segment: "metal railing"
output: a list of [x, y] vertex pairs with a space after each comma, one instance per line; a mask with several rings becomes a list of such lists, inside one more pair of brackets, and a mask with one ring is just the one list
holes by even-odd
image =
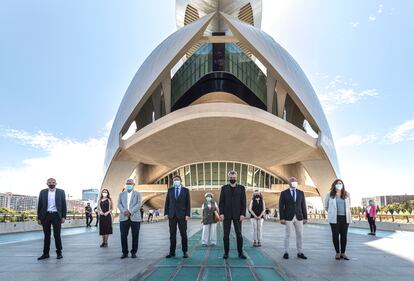
[[[15, 222], [25, 222], [36, 221], [37, 219], [37, 215], [31, 214], [15, 214], [4, 213], [0, 214], [0, 223]], [[83, 213], [81, 214], [67, 214], [66, 218], [67, 220], [74, 219], [85, 219], [85, 214]], [[118, 216], [118, 213], [113, 212], [113, 216], [116, 217]]]
[[[398, 214], [399, 215], [383, 214], [377, 214], [377, 221], [384, 222], [397, 222], [410, 223], [414, 223], [414, 215], [404, 215]], [[317, 213], [309, 213], [307, 218], [316, 219], [327, 219], [327, 214], [321, 213], [323, 214]], [[364, 221], [368, 220], [366, 219], [364, 214], [352, 214], [352, 219], [356, 221], [356, 220], [360, 221]]]

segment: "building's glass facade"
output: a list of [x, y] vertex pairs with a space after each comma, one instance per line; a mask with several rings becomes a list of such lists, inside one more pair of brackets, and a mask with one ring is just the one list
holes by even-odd
[[183, 185], [190, 188], [203, 188], [220, 187], [228, 182], [227, 175], [228, 171], [233, 170], [237, 171], [238, 175], [238, 182], [248, 188], [263, 188], [270, 189], [272, 184], [279, 184], [286, 183], [285, 181], [274, 175], [266, 172], [255, 166], [247, 164], [235, 162], [204, 162], [202, 163], [196, 163], [182, 167], [176, 170], [156, 181], [156, 184], [166, 184], [171, 187], [172, 183], [172, 177], [177, 174], [181, 176]]
[[171, 81], [171, 102], [173, 106], [183, 94], [201, 78], [208, 73], [213, 72], [212, 44], [203, 44], [193, 55], [186, 60], [186, 61], [175, 74]]
[[[266, 103], [266, 76], [251, 58], [244, 53], [235, 43], [219, 44], [215, 44], [205, 43], [189, 58], [185, 62], [172, 78], [171, 87], [171, 100], [173, 105], [200, 79], [207, 74], [213, 72], [218, 72], [223, 71], [232, 74], [251, 90], [265, 105]], [[222, 51], [224, 49], [224, 55], [223, 57]], [[222, 46], [225, 48], [220, 48]]]
[[266, 76], [251, 58], [244, 53], [237, 45], [232, 43], [233, 44], [226, 44], [225, 49], [225, 71], [232, 73], [236, 77], [254, 92], [264, 104], [266, 104], [267, 98], [266, 80]]

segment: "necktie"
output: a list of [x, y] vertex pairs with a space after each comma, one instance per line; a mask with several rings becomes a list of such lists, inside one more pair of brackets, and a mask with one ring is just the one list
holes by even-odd
[[294, 201], [295, 203], [296, 201], [296, 190], [294, 189], [293, 188], [292, 192], [293, 196], [292, 194]]
[[177, 187], [175, 190], [175, 199], [177, 199], [179, 195], [179, 190]]

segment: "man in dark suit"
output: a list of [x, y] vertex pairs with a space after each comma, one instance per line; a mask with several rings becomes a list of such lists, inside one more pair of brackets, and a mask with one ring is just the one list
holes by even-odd
[[44, 241], [43, 254], [37, 260], [41, 260], [49, 258], [51, 230], [51, 226], [53, 226], [53, 234], [55, 241], [57, 259], [63, 258], [62, 253], [62, 244], [60, 235], [61, 231], [61, 224], [63, 224], [66, 218], [67, 211], [65, 194], [64, 190], [55, 188], [57, 184], [55, 178], [49, 178], [47, 181], [48, 188], [41, 191], [39, 195], [37, 214], [38, 225], [42, 225], [44, 234]]
[[285, 231], [285, 240], [284, 242], [285, 252], [283, 256], [284, 260], [289, 258], [288, 249], [289, 251], [289, 237], [290, 239], [292, 224], [295, 228], [297, 252], [297, 257], [303, 259], [307, 259], [307, 257], [303, 254], [302, 250], [303, 232], [303, 224], [307, 224], [307, 212], [306, 205], [305, 196], [303, 191], [297, 189], [298, 185], [298, 182], [296, 178], [293, 177], [289, 179], [289, 188], [281, 192], [279, 202], [279, 208], [280, 222], [286, 226]]
[[177, 224], [180, 232], [183, 255], [183, 258], [188, 258], [187, 252], [188, 250], [187, 225], [187, 222], [190, 217], [191, 209], [191, 203], [189, 190], [185, 187], [181, 185], [181, 177], [177, 175], [173, 177], [173, 186], [168, 189], [165, 202], [164, 215], [169, 220], [170, 242], [170, 249], [169, 253], [165, 258], [170, 258], [175, 256], [176, 242]]
[[227, 259], [229, 255], [229, 238], [231, 226], [232, 221], [234, 227], [237, 239], [237, 246], [239, 258], [246, 259], [246, 257], [243, 252], [243, 240], [241, 228], [242, 222], [245, 218], [246, 212], [246, 198], [245, 187], [236, 183], [237, 181], [237, 171], [230, 171], [228, 174], [229, 184], [222, 186], [220, 195], [219, 206], [220, 218], [223, 222], [223, 230], [224, 254], [223, 258]]

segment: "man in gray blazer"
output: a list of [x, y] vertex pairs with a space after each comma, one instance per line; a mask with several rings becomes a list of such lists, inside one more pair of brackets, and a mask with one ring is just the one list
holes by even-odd
[[135, 183], [133, 179], [127, 179], [125, 189], [125, 191], [120, 193], [118, 200], [118, 208], [120, 211], [120, 217], [119, 215], [121, 238], [122, 249], [122, 253], [121, 259], [124, 259], [128, 257], [128, 238], [129, 230], [131, 227], [132, 237], [132, 241], [131, 258], [137, 258], [136, 254], [138, 249], [138, 244], [141, 218], [140, 210], [142, 203], [142, 198], [140, 192], [134, 190]]

